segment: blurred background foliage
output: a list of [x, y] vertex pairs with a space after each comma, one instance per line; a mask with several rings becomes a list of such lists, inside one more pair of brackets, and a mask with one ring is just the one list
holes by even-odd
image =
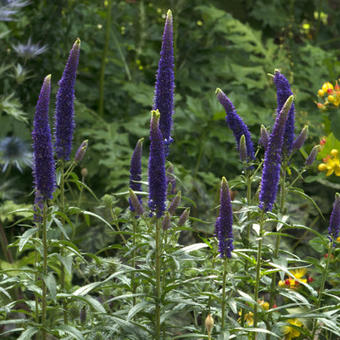
[[[226, 127], [224, 110], [215, 97], [215, 88], [220, 87], [231, 98], [238, 112], [250, 128], [254, 142], [258, 141], [261, 122], [271, 129], [276, 106], [275, 90], [270, 75], [277, 67], [290, 80], [296, 99], [296, 135], [306, 123], [309, 127], [310, 135], [302, 153], [309, 152], [325, 133], [324, 119], [315, 104], [317, 91], [323, 82], [338, 79], [340, 72], [340, 3], [333, 0], [260, 0], [216, 1], [182, 0], [175, 1], [109, 0], [64, 0], [10, 1], [0, 0], [0, 118], [1, 122], [0, 141], [12, 138], [13, 158], [5, 159], [6, 150], [1, 149], [0, 159], [3, 171], [0, 181], [0, 203], [21, 204], [33, 201], [31, 171], [28, 160], [30, 149], [33, 114], [42, 79], [51, 72], [53, 81], [52, 116], [57, 86], [69, 51], [77, 36], [81, 39], [81, 53], [76, 90], [76, 124], [74, 151], [84, 138], [89, 140], [89, 149], [83, 162], [88, 171], [86, 181], [98, 197], [127, 189], [131, 153], [137, 140], [145, 136], [144, 165], [147, 166], [149, 112], [152, 106], [154, 85], [165, 15], [168, 8], [172, 9], [174, 17], [175, 38], [176, 98], [173, 135], [175, 141], [172, 145], [169, 160], [173, 163], [184, 194], [193, 201], [193, 215], [203, 219], [213, 220], [218, 182], [222, 175], [232, 180], [240, 175], [242, 169], [231, 131]], [[320, 190], [321, 184], [314, 182], [318, 177], [316, 166], [304, 187], [315, 199], [325, 213], [330, 211], [334, 195], [334, 186], [328, 191]], [[316, 217], [312, 206], [298, 201], [291, 206], [295, 214], [308, 219]], [[92, 207], [98, 204], [93, 197], [84, 193], [82, 205]], [[304, 158], [298, 154], [293, 161], [302, 164]], [[13, 215], [10, 221], [0, 220], [3, 225], [12, 223]]]

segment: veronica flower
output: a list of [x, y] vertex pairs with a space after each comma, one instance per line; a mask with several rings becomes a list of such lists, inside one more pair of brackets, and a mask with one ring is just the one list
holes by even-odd
[[84, 140], [79, 147], [75, 155], [74, 159], [75, 163], [80, 163], [84, 157], [86, 153], [88, 146], [88, 140]]
[[56, 101], [55, 124], [55, 145], [57, 157], [58, 159], [69, 160], [71, 152], [72, 146], [73, 131], [75, 126], [74, 119], [74, 88], [76, 77], [76, 73], [78, 65], [80, 48], [80, 39], [77, 39], [74, 44], [70, 52], [70, 54], [61, 79], [59, 82], [59, 89], [57, 95]]
[[[279, 70], [275, 70], [274, 81], [277, 91], [277, 114], [280, 113], [286, 101], [292, 94], [289, 82], [288, 81], [283, 74], [280, 73]], [[289, 156], [292, 151], [294, 139], [295, 110], [294, 104], [292, 104], [287, 118], [284, 136], [284, 142], [283, 151], [285, 155]]]
[[269, 139], [269, 135], [267, 130], [264, 125], [261, 125], [260, 134], [260, 138], [259, 143], [265, 150], [267, 147]]
[[164, 30], [160, 57], [156, 79], [155, 91], [153, 108], [154, 110], [158, 109], [160, 113], [160, 130], [163, 136], [166, 149], [166, 156], [168, 153], [168, 148], [172, 141], [171, 135], [172, 123], [172, 117], [174, 109], [174, 66], [173, 43], [173, 25], [172, 12], [168, 9]]
[[190, 208], [186, 208], [182, 213], [179, 218], [177, 225], [179, 226], [183, 226], [189, 218], [190, 214]]
[[250, 134], [248, 128], [241, 118], [237, 113], [232, 103], [228, 97], [224, 93], [221, 89], [217, 88], [216, 91], [217, 97], [219, 101], [224, 108], [227, 114], [226, 119], [227, 123], [229, 127], [232, 131], [236, 140], [239, 152], [240, 150], [240, 140], [242, 135], [246, 136], [245, 137], [247, 150], [247, 155], [248, 159], [254, 159], [254, 150], [253, 145]]
[[34, 165], [33, 169], [35, 188], [43, 200], [51, 199], [55, 188], [55, 165], [53, 155], [53, 151], [51, 134], [48, 117], [51, 83], [51, 77], [49, 74], [44, 80], [40, 93], [36, 108], [34, 119], [34, 126], [32, 134], [33, 142], [33, 151]]
[[225, 177], [223, 177], [221, 182], [220, 193], [220, 208], [219, 215], [216, 221], [215, 228], [215, 232], [218, 239], [219, 247], [220, 257], [225, 258], [223, 257], [231, 258], [231, 251], [234, 249], [233, 244], [233, 238], [232, 229], [233, 221], [232, 208], [230, 194], [228, 185], [227, 181]]
[[306, 166], [311, 166], [314, 162], [316, 158], [316, 157], [319, 152], [321, 148], [321, 145], [318, 145], [314, 146], [306, 160], [305, 163]]
[[160, 130], [159, 124], [160, 114], [158, 110], [153, 110], [151, 119], [150, 128], [150, 149], [148, 169], [149, 189], [149, 206], [152, 212], [156, 212], [156, 216], [159, 218], [163, 215], [165, 208], [166, 194], [167, 188], [165, 168], [165, 160], [164, 143], [163, 136]]
[[[129, 187], [134, 191], [142, 191], [142, 185], [140, 182], [142, 179], [142, 166], [141, 162], [142, 152], [142, 144], [144, 139], [142, 138], [143, 139], [139, 139], [134, 150], [133, 154], [131, 158], [130, 169], [130, 182]], [[130, 199], [129, 200], [130, 206], [130, 210], [133, 211], [135, 210], [134, 205], [132, 205], [132, 203]], [[142, 199], [141, 195], [137, 195], [140, 204], [142, 204]]]
[[294, 140], [292, 148], [294, 150], [299, 150], [304, 144], [307, 138], [308, 134], [308, 125], [304, 126], [304, 127], [301, 132], [295, 140]]
[[334, 205], [333, 203], [333, 208], [330, 219], [330, 223], [328, 229], [329, 236], [331, 240], [331, 241], [335, 241], [337, 238], [339, 234], [340, 228], [340, 194], [336, 192], [335, 198]]
[[178, 207], [181, 201], [181, 191], [179, 191], [172, 201], [168, 209], [168, 211], [171, 216], [175, 214], [176, 210]]
[[284, 105], [279, 115], [276, 116], [276, 120], [271, 134], [265, 154], [262, 177], [261, 184], [261, 189], [259, 198], [260, 202], [260, 208], [266, 211], [271, 211], [276, 198], [277, 190], [280, 176], [281, 160], [282, 146], [287, 116], [293, 102], [293, 96], [290, 96]]

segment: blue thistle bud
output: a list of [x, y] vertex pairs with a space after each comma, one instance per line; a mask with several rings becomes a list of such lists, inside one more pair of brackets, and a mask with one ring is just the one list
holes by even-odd
[[177, 225], [179, 226], [183, 226], [185, 224], [188, 219], [190, 215], [190, 208], [186, 208], [182, 213], [179, 218]]
[[280, 175], [281, 161], [282, 145], [287, 117], [293, 102], [293, 96], [290, 96], [284, 105], [279, 115], [277, 115], [273, 129], [269, 139], [268, 146], [265, 153], [261, 185], [261, 189], [259, 197], [260, 203], [259, 207], [265, 211], [271, 211], [276, 198], [277, 191]]
[[250, 134], [248, 128], [241, 118], [237, 113], [232, 103], [228, 97], [224, 93], [221, 89], [217, 88], [216, 90], [216, 94], [219, 101], [224, 108], [226, 112], [227, 116], [226, 117], [226, 121], [229, 127], [232, 131], [237, 142], [238, 150], [240, 149], [240, 140], [242, 135], [244, 135], [246, 140], [247, 154], [248, 160], [254, 160], [254, 150], [253, 145]]
[[34, 126], [32, 134], [33, 142], [33, 171], [35, 187], [36, 192], [39, 192], [39, 199], [42, 198], [43, 200], [52, 199], [52, 196], [55, 189], [55, 165], [53, 155], [53, 151], [51, 133], [48, 116], [51, 85], [51, 74], [45, 77], [37, 104], [34, 119]]
[[75, 155], [74, 159], [75, 163], [80, 163], [84, 157], [87, 150], [88, 144], [88, 140], [84, 140], [79, 147]]
[[[276, 87], [277, 91], [277, 114], [280, 113], [287, 99], [293, 94], [291, 90], [290, 85], [288, 81], [283, 74], [281, 74], [279, 70], [275, 70], [274, 79], [274, 83]], [[286, 124], [284, 137], [283, 154], [287, 156], [291, 154], [293, 146], [294, 136], [295, 112], [295, 108], [293, 103], [290, 109], [287, 119]]]
[[306, 124], [302, 130], [300, 134], [298, 136], [293, 143], [292, 149], [295, 150], [299, 150], [304, 144], [307, 138], [308, 134], [308, 127]]
[[335, 200], [333, 204], [333, 208], [330, 219], [330, 223], [328, 229], [329, 236], [331, 241], [335, 241], [339, 235], [340, 227], [340, 194], [336, 192], [335, 199]]
[[175, 215], [176, 210], [178, 207], [181, 201], [181, 191], [179, 191], [172, 201], [169, 208], [168, 207], [168, 211], [171, 216]]
[[71, 155], [73, 132], [75, 127], [74, 116], [74, 88], [76, 77], [76, 73], [79, 61], [80, 43], [80, 39], [77, 39], [74, 44], [70, 52], [70, 54], [61, 79], [59, 82], [59, 88], [56, 99], [55, 126], [55, 146], [57, 158], [64, 160], [69, 160]]
[[317, 146], [314, 146], [306, 160], [305, 163], [306, 166], [311, 166], [314, 162], [316, 158], [316, 157], [319, 152], [321, 148], [321, 146], [319, 145], [315, 145]]
[[[143, 206], [142, 205], [134, 191], [130, 188], [129, 189], [129, 197], [130, 209], [131, 211], [135, 211], [138, 215], [142, 215], [144, 212]], [[131, 208], [132, 206], [132, 210]]]
[[233, 245], [233, 238], [232, 227], [233, 223], [232, 206], [231, 202], [230, 193], [227, 181], [225, 177], [223, 177], [221, 182], [220, 191], [220, 206], [219, 215], [216, 221], [215, 228], [215, 232], [218, 239], [220, 257], [225, 258], [223, 257], [231, 258], [231, 252], [234, 248]]
[[269, 135], [267, 130], [264, 125], [261, 125], [260, 133], [260, 137], [259, 144], [265, 149], [267, 148], [269, 139]]
[[166, 195], [167, 187], [165, 169], [165, 163], [164, 142], [162, 134], [160, 130], [159, 125], [160, 114], [158, 110], [153, 110], [152, 113], [150, 127], [150, 149], [148, 169], [149, 189], [149, 206], [152, 212], [156, 212], [156, 216], [159, 218], [163, 215], [165, 208]]
[[[142, 152], [143, 138], [142, 138], [138, 140], [131, 158], [130, 167], [130, 180], [129, 187], [134, 191], [141, 192], [142, 190], [142, 186], [141, 182], [142, 178], [142, 162], [141, 164]], [[138, 199], [140, 204], [142, 204], [142, 196], [137, 194]], [[129, 200], [130, 206], [130, 210], [134, 212], [134, 207], [131, 203], [131, 200]]]
[[159, 109], [160, 115], [160, 121], [159, 126], [164, 139], [164, 143], [166, 148], [166, 157], [168, 154], [169, 146], [172, 142], [171, 134], [172, 124], [172, 117], [174, 109], [174, 66], [173, 43], [173, 22], [171, 10], [168, 10], [165, 24], [158, 68], [156, 79], [154, 99], [153, 110]]

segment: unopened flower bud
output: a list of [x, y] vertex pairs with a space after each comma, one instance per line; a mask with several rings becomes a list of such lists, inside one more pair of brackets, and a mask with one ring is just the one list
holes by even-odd
[[172, 201], [169, 208], [168, 209], [169, 214], [171, 215], [175, 215], [176, 210], [178, 207], [181, 201], [181, 191], [179, 191]]
[[144, 210], [137, 196], [134, 191], [130, 188], [129, 189], [129, 196], [132, 207], [133, 205], [134, 210], [138, 215], [142, 215], [144, 212]]
[[214, 326], [214, 320], [210, 314], [208, 314], [205, 320], [205, 326], [208, 334], [210, 337], [213, 328]]
[[239, 149], [240, 159], [242, 162], [246, 161], [247, 157], [247, 149], [245, 135], [242, 135], [240, 139], [240, 144]]
[[178, 226], [183, 226], [188, 219], [190, 214], [190, 208], [186, 208], [183, 212], [179, 218], [178, 222]]
[[79, 147], [75, 155], [74, 161], [77, 163], [80, 163], [84, 157], [85, 154], [88, 146], [88, 140], [84, 140]]
[[319, 145], [315, 145], [317, 146], [314, 146], [306, 160], [305, 163], [306, 166], [311, 166], [315, 160], [317, 155], [320, 150], [321, 146]]
[[267, 148], [268, 143], [269, 139], [269, 135], [267, 130], [264, 125], [261, 125], [260, 136], [259, 144], [265, 149]]
[[170, 216], [169, 212], [166, 212], [162, 222], [162, 226], [163, 230], [168, 230], [171, 226], [171, 214]]
[[81, 176], [85, 178], [86, 177], [88, 176], [88, 169], [86, 168], [82, 168], [81, 171]]
[[298, 137], [295, 140], [293, 144], [293, 150], [298, 150], [304, 145], [306, 138], [307, 140], [308, 132], [308, 126], [306, 125], [302, 130]]

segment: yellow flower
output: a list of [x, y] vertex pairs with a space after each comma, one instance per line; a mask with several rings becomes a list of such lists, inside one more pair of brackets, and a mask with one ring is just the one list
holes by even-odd
[[318, 96], [323, 97], [325, 93], [324, 92], [322, 89], [319, 89], [318, 92]]
[[279, 287], [281, 287], [282, 288], [286, 286], [285, 281], [281, 280], [278, 282]]
[[258, 300], [259, 305], [261, 306], [263, 310], [269, 310], [269, 303], [263, 300]]
[[285, 336], [285, 340], [291, 340], [291, 339], [299, 337], [301, 333], [299, 330], [291, 326], [300, 327], [299, 328], [303, 326], [303, 323], [297, 319], [287, 319], [288, 323], [293, 326], [287, 325], [283, 327], [283, 332]]
[[333, 85], [329, 82], [325, 82], [322, 87], [322, 91], [325, 93], [329, 92], [328, 91], [328, 90], [332, 90], [334, 89]]
[[335, 240], [338, 242], [340, 242], [340, 236]]
[[324, 163], [319, 164], [318, 169], [320, 171], [327, 171], [326, 176], [331, 176], [334, 172], [336, 176], [340, 176], [340, 166], [339, 151], [336, 149], [332, 149], [330, 153], [332, 154], [328, 156], [324, 159]]
[[[247, 324], [249, 326], [253, 326], [254, 322], [253, 316], [254, 316], [253, 312], [248, 312], [243, 315], [244, 320]], [[242, 316], [242, 312], [241, 310], [238, 314], [241, 316]], [[240, 323], [241, 319], [241, 318], [239, 318], [238, 320]]]

